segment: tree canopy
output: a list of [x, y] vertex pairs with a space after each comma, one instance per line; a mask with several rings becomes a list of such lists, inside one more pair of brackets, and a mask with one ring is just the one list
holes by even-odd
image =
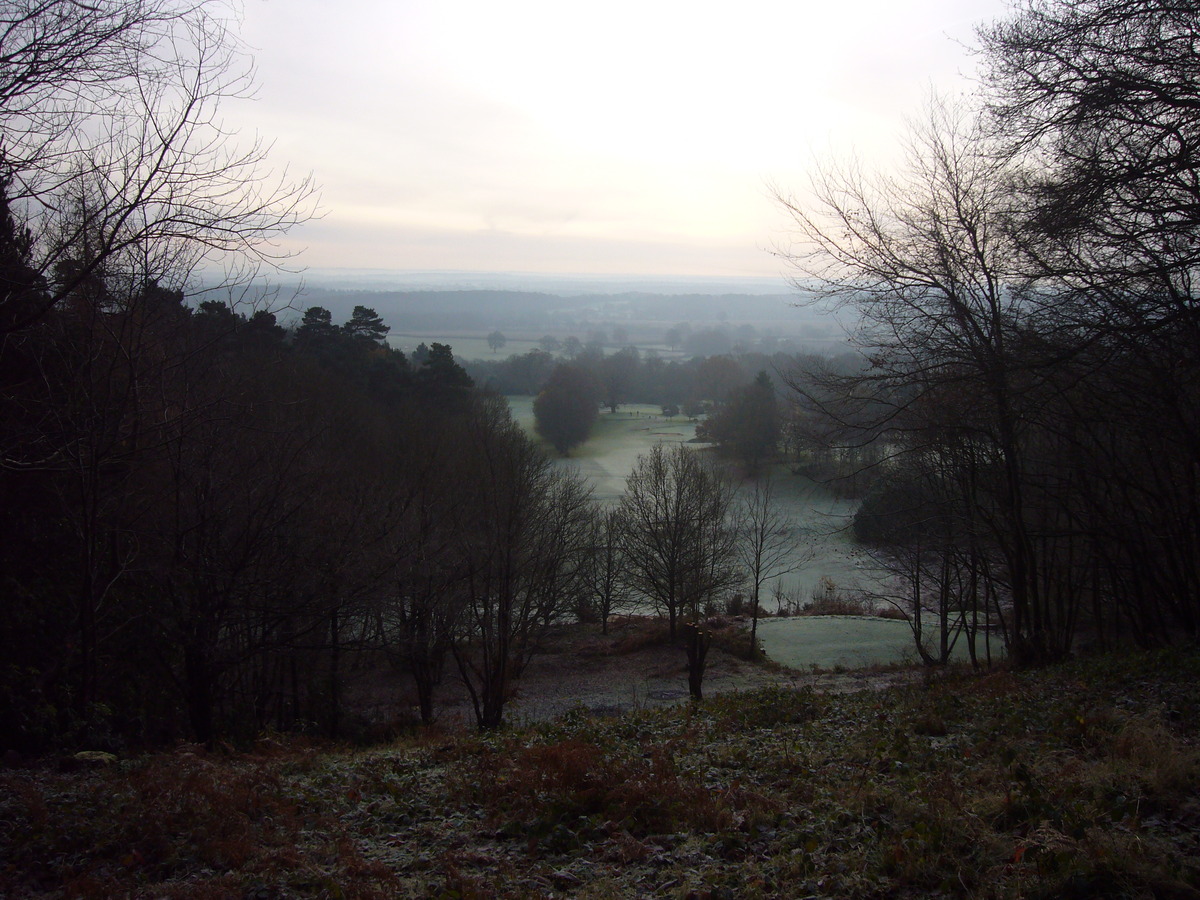
[[829, 167], [815, 179], [812, 202], [783, 200], [810, 250], [793, 257], [799, 284], [851, 307], [861, 322], [855, 337], [870, 365], [857, 374], [808, 379], [804, 403], [843, 447], [884, 445], [890, 468], [908, 470], [892, 485], [918, 485], [937, 513], [927, 542], [895, 544], [914, 596], [931, 598], [945, 630], [972, 632], [981, 619], [997, 625], [1013, 658], [1030, 663], [1063, 657], [1083, 632], [1097, 643], [1157, 643], [1200, 633], [1196, 470], [1200, 466], [1196, 355], [1200, 309], [1194, 288], [1200, 242], [1199, 66], [1194, 51], [1200, 24], [1195, 5], [1168, 0], [1029, 2], [980, 32], [983, 80], [978, 106], [932, 101], [925, 119], [909, 136], [910, 155], [899, 171], [875, 177], [853, 166]]
[[561, 455], [566, 456], [572, 448], [586, 441], [598, 417], [600, 390], [595, 378], [583, 367], [559, 363], [535, 400], [533, 407], [537, 432], [554, 446]]

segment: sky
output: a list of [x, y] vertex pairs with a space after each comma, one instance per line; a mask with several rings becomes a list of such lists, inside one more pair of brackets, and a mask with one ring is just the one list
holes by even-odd
[[896, 154], [906, 118], [916, 115], [932, 89], [951, 96], [971, 91], [973, 26], [1005, 14], [1001, 0], [724, 0], [605, 0], [244, 0], [236, 30], [256, 61], [259, 85], [255, 100], [228, 104], [222, 112], [228, 127], [272, 141], [271, 160], [299, 175], [311, 171], [321, 188], [321, 218], [294, 230], [285, 243], [301, 265], [317, 268], [743, 277], [780, 277], [787, 265], [771, 253], [787, 236], [787, 218], [771, 197], [772, 186], [802, 192], [813, 166], [854, 157], [869, 166], [887, 166]]

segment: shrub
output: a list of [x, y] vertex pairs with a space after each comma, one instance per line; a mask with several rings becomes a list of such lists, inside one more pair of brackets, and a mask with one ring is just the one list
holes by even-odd
[[457, 791], [482, 804], [503, 834], [547, 842], [553, 849], [566, 850], [568, 844], [586, 841], [592, 831], [622, 830], [637, 837], [691, 829], [710, 833], [730, 826], [734, 816], [719, 796], [678, 770], [669, 745], [604, 749], [593, 743], [572, 738], [511, 752], [511, 748], [487, 749], [477, 757], [473, 777], [457, 781]]

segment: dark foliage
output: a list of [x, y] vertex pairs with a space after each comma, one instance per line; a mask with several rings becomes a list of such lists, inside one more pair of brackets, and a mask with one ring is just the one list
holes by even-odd
[[586, 441], [598, 416], [600, 395], [599, 385], [590, 372], [580, 366], [560, 364], [555, 369], [534, 402], [533, 409], [538, 433], [553, 445], [560, 454], [566, 456], [571, 448]]

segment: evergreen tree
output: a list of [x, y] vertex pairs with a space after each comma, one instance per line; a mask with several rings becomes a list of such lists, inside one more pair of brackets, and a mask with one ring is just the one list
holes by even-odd
[[383, 344], [390, 329], [374, 309], [359, 305], [354, 307], [351, 318], [342, 328], [343, 334], [355, 341], [376, 344]]

